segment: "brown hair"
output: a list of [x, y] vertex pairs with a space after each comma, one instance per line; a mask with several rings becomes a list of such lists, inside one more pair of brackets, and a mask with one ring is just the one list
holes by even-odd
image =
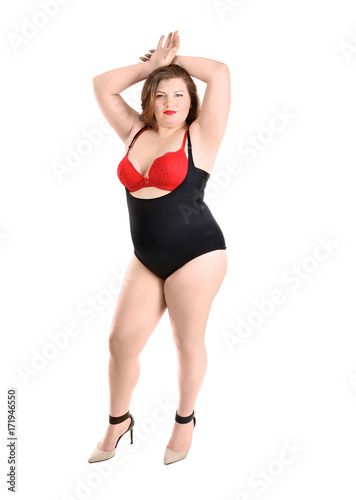
[[175, 78], [182, 78], [187, 86], [191, 101], [191, 107], [185, 122], [189, 125], [197, 118], [201, 110], [201, 106], [200, 99], [198, 95], [196, 85], [189, 73], [182, 67], [176, 64], [171, 64], [169, 65], [155, 69], [146, 79], [141, 92], [141, 98], [142, 112], [140, 116], [148, 128], [152, 129], [156, 132], [158, 131], [158, 127], [156, 119], [154, 115], [154, 102], [158, 85], [161, 80]]

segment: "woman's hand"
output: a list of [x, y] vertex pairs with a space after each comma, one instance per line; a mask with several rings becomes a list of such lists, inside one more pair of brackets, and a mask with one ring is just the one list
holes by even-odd
[[157, 47], [155, 50], [149, 50], [150, 54], [145, 54], [145, 57], [139, 57], [143, 62], [147, 62], [152, 66], [153, 70], [163, 66], [168, 66], [176, 55], [178, 51], [180, 44], [179, 35], [177, 30], [172, 36], [172, 32], [170, 32], [167, 38], [165, 45], [162, 47], [164, 36], [163, 34], [160, 38]]

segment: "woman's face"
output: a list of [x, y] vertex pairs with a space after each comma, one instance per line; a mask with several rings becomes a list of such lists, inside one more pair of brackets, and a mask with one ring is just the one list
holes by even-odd
[[[162, 79], [158, 84], [154, 101], [154, 112], [157, 122], [161, 126], [168, 127], [178, 125], [184, 123], [189, 113], [191, 102], [190, 96], [183, 78]], [[175, 114], [167, 114], [166, 111], [175, 111]]]

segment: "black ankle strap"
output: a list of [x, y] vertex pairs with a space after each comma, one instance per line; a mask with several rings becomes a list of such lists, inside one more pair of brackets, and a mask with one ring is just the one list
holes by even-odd
[[192, 413], [190, 416], [186, 417], [182, 417], [178, 415], [177, 411], [176, 410], [175, 420], [179, 423], [183, 424], [188, 423], [194, 418], [194, 409]]
[[129, 410], [127, 413], [121, 416], [115, 417], [109, 415], [109, 423], [112, 424], [117, 424], [122, 422], [127, 419], [127, 418], [131, 416]]

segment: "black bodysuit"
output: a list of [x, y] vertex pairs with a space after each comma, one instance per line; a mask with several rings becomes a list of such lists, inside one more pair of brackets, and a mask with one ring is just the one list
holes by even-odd
[[[158, 276], [165, 279], [178, 269], [191, 260], [205, 253], [219, 249], [226, 249], [224, 236], [209, 208], [203, 200], [205, 187], [210, 176], [208, 172], [195, 166], [192, 155], [190, 136], [188, 128], [188, 167], [187, 172], [182, 182], [168, 194], [155, 198], [144, 199], [133, 196], [125, 186], [131, 234], [135, 256], [150, 270]], [[129, 147], [128, 152], [136, 138], [143, 128], [134, 137]]]

